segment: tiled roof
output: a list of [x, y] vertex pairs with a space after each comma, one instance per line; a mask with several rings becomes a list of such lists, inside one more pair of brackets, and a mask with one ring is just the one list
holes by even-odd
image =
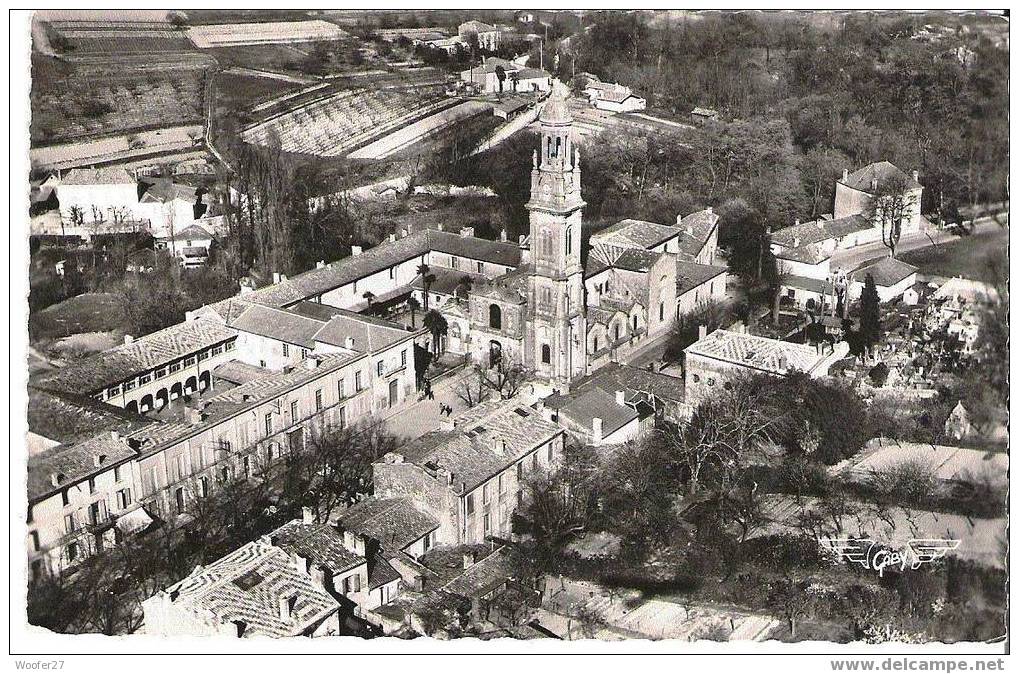
[[505, 583], [512, 575], [512, 566], [510, 562], [509, 555], [503, 547], [483, 559], [475, 563], [454, 579], [440, 589], [445, 592], [468, 598], [474, 598], [483, 596]]
[[651, 248], [681, 234], [683, 230], [679, 227], [640, 220], [630, 219], [624, 219], [592, 235], [591, 242], [592, 247], [598, 243], [628, 247]]
[[368, 558], [368, 578], [369, 590], [373, 590], [393, 582], [401, 580], [402, 576], [393, 567], [384, 556], [377, 551]]
[[[251, 542], [204, 568], [199, 567], [188, 577], [167, 589], [175, 607], [226, 623], [239, 621], [243, 623], [242, 636], [255, 636], [276, 638], [301, 635], [307, 628], [339, 609], [338, 602], [324, 589], [317, 586], [309, 574], [298, 568], [293, 559], [282, 550], [260, 540]], [[280, 616], [280, 601], [294, 597], [293, 619], [286, 621]]]
[[93, 355], [58, 370], [42, 380], [43, 386], [71, 392], [91, 393], [121, 382], [143, 372], [236, 337], [236, 331], [216, 321], [204, 318], [195, 318], [166, 328], [137, 339], [128, 344], [123, 344]]
[[235, 384], [241, 384], [255, 380], [269, 378], [275, 375], [273, 371], [237, 360], [232, 360], [221, 364], [214, 368], [212, 372], [214, 379], [219, 380], [223, 380]]
[[786, 275], [782, 277], [782, 285], [784, 286], [824, 295], [825, 294], [831, 294], [833, 289], [831, 284], [825, 280], [802, 276], [794, 275]]
[[358, 352], [377, 352], [414, 335], [405, 328], [396, 324], [384, 325], [377, 321], [365, 320], [361, 315], [335, 315], [314, 334], [314, 341], [346, 348], [348, 336], [353, 339], [352, 348]]
[[833, 220], [819, 220], [802, 223], [781, 229], [772, 233], [771, 239], [772, 243], [788, 248], [795, 248], [796, 239], [800, 239], [798, 248], [828, 240], [840, 238], [852, 233], [866, 230], [872, 226], [865, 216], [858, 214], [849, 216]]
[[197, 193], [195, 188], [190, 186], [176, 183], [168, 179], [160, 178], [158, 179], [144, 179], [138, 182], [142, 193], [140, 201], [146, 202], [151, 201], [164, 202], [175, 200], [183, 200], [194, 204], [197, 200]]
[[85, 439], [99, 433], [114, 430], [126, 433], [150, 422], [146, 419], [125, 409], [94, 400], [88, 396], [66, 392], [48, 391], [29, 385], [28, 392], [28, 425], [30, 431], [60, 443], [70, 443]]
[[623, 314], [623, 320], [626, 321], [626, 313], [617, 310], [600, 307], [588, 306], [587, 313], [588, 324], [597, 323], [608, 326], [612, 318], [621, 313]]
[[632, 249], [628, 249], [621, 254], [613, 263], [616, 267], [630, 271], [646, 273], [662, 256], [662, 254], [650, 250]]
[[818, 244], [802, 245], [797, 248], [782, 248], [773, 254], [777, 259], [782, 259], [810, 264], [818, 264], [826, 260], [831, 258], [832, 253], [819, 243]]
[[211, 233], [201, 226], [193, 224], [178, 232], [175, 232], [173, 236], [161, 237], [161, 240], [171, 240], [175, 241], [190, 240], [211, 240], [214, 238]]
[[433, 431], [402, 447], [398, 453], [408, 461], [429, 468], [442, 468], [452, 473], [454, 485], [463, 486], [469, 491], [499, 472], [507, 468], [540, 445], [562, 432], [560, 428], [517, 400], [511, 399], [482, 403], [454, 418], [457, 427], [452, 431]]
[[382, 499], [368, 498], [352, 506], [342, 514], [339, 523], [343, 528], [371, 537], [378, 541], [384, 549], [394, 552], [403, 549], [439, 527], [439, 521], [416, 506], [411, 498], [398, 498]]
[[864, 281], [867, 275], [872, 275], [877, 286], [888, 287], [893, 286], [918, 271], [917, 267], [891, 257], [886, 257], [873, 264], [860, 269], [854, 274], [857, 280]]
[[530, 270], [529, 266], [523, 266], [486, 282], [480, 282], [472, 286], [471, 294], [489, 298], [500, 299], [507, 302], [519, 304], [526, 302], [527, 286], [527, 276]]
[[366, 562], [364, 558], [346, 548], [343, 543], [343, 533], [328, 523], [316, 523], [306, 524], [301, 520], [293, 520], [269, 534], [269, 539], [273, 545], [283, 550], [289, 555], [297, 554], [309, 560], [312, 564], [326, 568], [335, 576]]
[[322, 376], [324, 371], [337, 368], [361, 356], [335, 353], [337, 354], [317, 354], [312, 357], [318, 361], [318, 366], [312, 369], [297, 367], [288, 372], [276, 373], [272, 376], [247, 382], [211, 397], [207, 399], [210, 404], [219, 403], [236, 403], [270, 399], [285, 391], [296, 387], [309, 380]]
[[602, 433], [606, 436], [614, 432], [628, 423], [638, 418], [637, 411], [626, 405], [618, 405], [614, 395], [606, 392], [599, 388], [592, 388], [573, 395], [566, 396], [558, 408], [558, 414], [571, 420], [587, 431], [592, 431], [594, 418], [602, 418]]
[[[470, 20], [459, 25], [459, 29], [463, 31], [489, 32], [496, 31], [496, 27], [480, 21], [474, 20]], [[494, 60], [495, 57], [490, 57]]]
[[666, 374], [653, 372], [633, 366], [616, 363], [610, 363], [594, 372], [590, 377], [580, 380], [575, 386], [576, 390], [581, 391], [591, 387], [599, 388], [606, 392], [625, 391], [627, 395], [627, 401], [630, 401], [631, 394], [640, 393], [650, 394], [660, 399], [681, 403], [684, 399], [684, 389], [682, 379]]
[[919, 183], [910, 176], [894, 165], [886, 161], [869, 164], [851, 173], [845, 178], [837, 181], [857, 190], [869, 193], [872, 188], [872, 181], [877, 180], [879, 184], [894, 180], [902, 180], [907, 190], [922, 187]]
[[228, 324], [234, 329], [311, 349], [315, 348], [315, 335], [327, 324], [323, 321], [317, 320], [289, 311], [261, 305], [252, 305]]
[[552, 77], [548, 71], [536, 68], [524, 68], [516, 72], [515, 76], [517, 80], [538, 79], [547, 79]]
[[[136, 456], [137, 452], [128, 439], [112, 431], [95, 435], [75, 444], [57, 446], [28, 457], [27, 482], [28, 497], [30, 501], [37, 501], [57, 492], [68, 485], [73, 484], [99, 472], [107, 470], [114, 465]], [[53, 475], [60, 475], [59, 484], [53, 485]], [[97, 456], [102, 458], [101, 465], [96, 465]]]
[[126, 170], [122, 168], [110, 167], [94, 169], [76, 168], [63, 175], [60, 185], [88, 185], [111, 184], [123, 185], [128, 184], [134, 185], [136, 182], [133, 176]]
[[[794, 370], [810, 373], [823, 359], [813, 347], [749, 334], [718, 329], [684, 349], [687, 355], [695, 355], [707, 357], [776, 374], [786, 374]], [[781, 366], [782, 357], [785, 357], [785, 367]]]
[[[484, 275], [457, 270], [452, 270], [433, 266], [428, 273], [435, 278], [428, 286], [429, 292], [447, 295], [453, 295], [455, 290], [460, 287], [464, 279], [468, 279], [472, 286], [477, 283], [484, 283], [488, 281]], [[417, 290], [423, 290], [425, 286], [423, 277], [419, 275], [410, 283], [411, 287]]]
[[678, 243], [681, 253], [693, 258], [701, 252], [717, 225], [720, 216], [707, 208], [682, 217], [677, 226], [682, 232]]
[[706, 265], [677, 259], [676, 268], [676, 274], [677, 296], [681, 296], [722, 274], [727, 272], [727, 267], [712, 265]]

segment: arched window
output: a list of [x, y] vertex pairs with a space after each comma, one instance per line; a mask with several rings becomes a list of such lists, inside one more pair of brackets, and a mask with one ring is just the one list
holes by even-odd
[[593, 340], [593, 351], [596, 352], [599, 350], [599, 341], [597, 336], [595, 336]]
[[551, 360], [551, 353], [549, 345], [543, 344], [541, 347], [541, 357], [542, 363], [549, 364]]
[[636, 331], [638, 327], [638, 315], [633, 315], [632, 320], [633, 330]]
[[498, 330], [502, 330], [502, 309], [500, 309], [498, 304], [490, 304], [488, 307], [488, 327]]

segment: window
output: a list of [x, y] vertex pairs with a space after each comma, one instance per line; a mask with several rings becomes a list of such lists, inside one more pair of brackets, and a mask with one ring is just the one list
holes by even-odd
[[503, 473], [498, 476], [498, 492], [501, 496], [505, 491], [505, 485]]
[[599, 349], [599, 340], [597, 336], [595, 336], [593, 342], [593, 349], [596, 353]]
[[89, 492], [90, 494], [94, 494], [96, 489], [95, 479], [93, 478], [89, 478], [88, 482]]
[[517, 478], [518, 482], [522, 482], [524, 475], [524, 467], [523, 462], [517, 463]]
[[66, 489], [61, 491], [62, 505], [65, 506], [69, 505], [69, 497], [68, 492]]
[[345, 383], [343, 378], [340, 378], [337, 383], [337, 388], [338, 400], [343, 400], [345, 393]]
[[219, 473], [219, 478], [221, 482], [228, 482], [230, 477], [230, 471], [228, 466], [221, 466]]
[[208, 498], [210, 491], [209, 484], [209, 480], [207, 476], [202, 476], [199, 481], [200, 491], [200, 496], [203, 498]]
[[499, 306], [493, 303], [489, 308], [489, 327], [495, 329], [501, 329], [502, 325], [501, 314], [501, 310]]
[[302, 347], [301, 351], [301, 355], [302, 359], [306, 359], [308, 357], [309, 353], [308, 349]]
[[617, 323], [613, 326], [613, 330], [615, 330], [616, 336], [616, 341], [620, 340], [619, 339], [619, 323]]
[[182, 514], [185, 509], [185, 502], [184, 487], [178, 487], [174, 492], [174, 498], [175, 514]]
[[482, 261], [478, 261], [476, 265], [477, 269], [477, 273], [482, 274], [484, 273], [484, 264]]
[[183, 365], [186, 367], [195, 365], [196, 361], [195, 357], [188, 357], [183, 361]]
[[396, 277], [396, 267], [395, 266], [389, 268], [389, 279], [393, 281]]
[[130, 380], [123, 383], [123, 388], [124, 392], [132, 390], [136, 387], [136, 380]]
[[152, 374], [142, 374], [138, 379], [138, 385], [147, 384], [152, 380]]
[[116, 501], [118, 510], [123, 510], [130, 506], [132, 502], [131, 491], [130, 487], [120, 490], [116, 493]]
[[664, 304], [662, 301], [659, 306], [659, 319], [660, 321], [664, 321]]
[[572, 249], [572, 228], [567, 227], [566, 232], [566, 255], [568, 256]]
[[490, 483], [484, 484], [482, 489], [483, 503], [488, 504], [490, 501], [491, 494], [490, 491]]
[[120, 391], [120, 386], [115, 386], [110, 388], [109, 388], [107, 392], [107, 395], [111, 397], [114, 396], [119, 395]]
[[76, 524], [74, 513], [66, 514], [64, 518], [65, 530], [65, 534], [71, 534], [77, 531], [77, 522]]
[[537, 453], [535, 453], [532, 457], [532, 470], [537, 471], [537, 470], [539, 466]]
[[114, 467], [114, 474], [113, 472], [115, 482], [119, 482], [121, 479], [121, 466], [118, 466]]
[[490, 514], [486, 512], [483, 517], [483, 530], [486, 535], [490, 533], [491, 529], [491, 518]]
[[344, 578], [343, 583], [343, 594], [355, 593], [360, 591], [360, 576], [356, 574], [355, 575]]
[[340, 429], [342, 429], [345, 427], [346, 423], [345, 407], [341, 407], [339, 410], [338, 421]]
[[289, 344], [283, 342], [282, 347], [282, 355], [285, 357], [289, 357]]
[[400, 358], [401, 367], [406, 367], [407, 363], [407, 353], [406, 349], [405, 349], [401, 351]]
[[[299, 401], [295, 400], [291, 401], [290, 408], [290, 414], [292, 423], [297, 421], [299, 418]], [[320, 390], [316, 394], [316, 399], [317, 403], [320, 403]]]
[[458, 269], [458, 257], [450, 255], [451, 268], [454, 269]]
[[317, 413], [323, 409], [323, 393], [322, 389], [317, 389], [315, 392], [315, 407]]
[[466, 500], [466, 512], [468, 517], [472, 516], [475, 510], [474, 503], [474, 494], [468, 494]]
[[219, 345], [214, 347], [213, 346], [212, 353], [214, 355], [219, 355], [223, 353], [223, 345]]
[[554, 445], [550, 444], [548, 447], [547, 453], [547, 457], [549, 464], [551, 464], [553, 460], [554, 452]]
[[251, 474], [250, 465], [250, 457], [246, 455], [243, 459], [242, 464], [244, 476], [246, 478], [250, 478]]
[[384, 373], [384, 362], [380, 360], [377, 364], [377, 375], [381, 377]]
[[361, 372], [357, 371], [355, 374], [355, 392], [359, 392], [363, 389], [362, 384]]
[[423, 552], [427, 552], [431, 548], [432, 544], [431, 540], [434, 532], [430, 532], [424, 536], [422, 543]]
[[633, 330], [636, 332], [638, 328], [638, 316], [634, 315], [632, 319]]
[[67, 553], [67, 557], [69, 561], [74, 561], [77, 559], [79, 550], [76, 542], [73, 541], [68, 544], [66, 549]]
[[272, 435], [273, 431], [273, 422], [272, 413], [265, 413], [264, 419], [265, 435], [268, 436]]
[[224, 348], [225, 351], [230, 351], [234, 349], [235, 345], [233, 341], [225, 343]]
[[107, 518], [107, 510], [105, 500], [101, 500], [94, 503], [90, 504], [88, 513], [90, 524], [95, 525], [103, 523]]
[[700, 376], [697, 374], [693, 374], [693, 380], [695, 383], [699, 383], [700, 381]]
[[177, 362], [178, 363], [173, 363], [169, 365], [169, 369], [168, 367], [170, 373], [175, 373], [180, 371], [181, 369], [181, 363]]
[[551, 359], [550, 346], [544, 343], [541, 347], [541, 357], [542, 363], [549, 364]]
[[33, 508], [32, 503], [28, 504], [27, 513], [27, 520], [26, 518], [27, 523], [32, 523], [34, 518], [33, 517]]

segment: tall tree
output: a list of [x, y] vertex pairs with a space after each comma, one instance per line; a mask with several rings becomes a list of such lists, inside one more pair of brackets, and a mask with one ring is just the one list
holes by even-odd
[[881, 338], [880, 299], [877, 290], [875, 281], [872, 275], [868, 273], [865, 278], [864, 286], [860, 300], [860, 338], [865, 349], [871, 351]]

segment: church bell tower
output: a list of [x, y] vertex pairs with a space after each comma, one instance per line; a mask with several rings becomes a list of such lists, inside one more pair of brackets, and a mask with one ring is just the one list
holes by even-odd
[[570, 383], [586, 374], [586, 326], [581, 243], [582, 210], [585, 204], [581, 196], [581, 174], [579, 150], [574, 147], [571, 130], [572, 120], [566, 102], [566, 86], [556, 80], [552, 93], [538, 117], [540, 128], [540, 148], [533, 154], [530, 198], [526, 206], [529, 212], [531, 272], [528, 283], [528, 326], [525, 339], [526, 365], [539, 376], [562, 388], [568, 388]]

